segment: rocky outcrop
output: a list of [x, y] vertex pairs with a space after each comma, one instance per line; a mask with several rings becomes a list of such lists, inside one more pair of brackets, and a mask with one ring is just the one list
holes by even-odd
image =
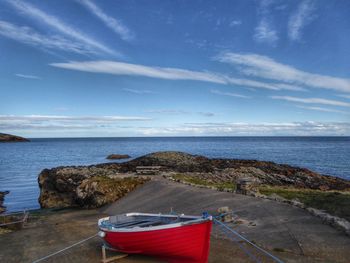
[[82, 167], [62, 167], [51, 169], [44, 169], [40, 174], [38, 179], [40, 190], [39, 202], [42, 208], [56, 208], [73, 207], [96, 208], [115, 201], [134, 189], [139, 185], [148, 180], [141, 177], [130, 177], [118, 176], [112, 166], [108, 169], [98, 168], [94, 166], [86, 167], [80, 166]]
[[47, 208], [52, 207], [67, 207], [71, 206], [92, 207], [98, 207], [115, 201], [145, 181], [143, 177], [135, 176], [138, 166], [161, 166], [163, 174], [185, 173], [215, 183], [229, 183], [236, 182], [243, 178], [253, 178], [257, 183], [275, 186], [292, 186], [298, 188], [303, 188], [325, 190], [343, 190], [350, 189], [350, 181], [334, 177], [321, 175], [306, 169], [268, 162], [249, 160], [219, 159], [210, 159], [203, 156], [192, 155], [180, 152], [157, 152], [140, 157], [124, 163], [110, 163], [88, 166], [79, 166], [61, 167], [43, 170], [39, 176], [40, 195], [39, 200], [41, 207]]
[[2, 213], [6, 211], [6, 207], [4, 206], [3, 205], [4, 200], [5, 196], [5, 195], [9, 193], [9, 191], [4, 191], [6, 192], [0, 192], [0, 213]]
[[5, 142], [29, 142], [29, 140], [25, 138], [18, 136], [8, 134], [0, 133], [0, 143]]
[[128, 159], [132, 157], [126, 154], [111, 154], [107, 156], [106, 159], [113, 159], [111, 160], [115, 159], [113, 160]]
[[279, 164], [272, 162], [249, 160], [223, 159], [210, 159], [203, 156], [192, 155], [180, 152], [157, 152], [140, 157], [125, 163], [120, 164], [119, 170], [124, 172], [135, 171], [137, 166], [162, 166], [162, 170], [166, 171], [184, 173], [194, 173], [203, 179], [210, 180], [214, 182], [235, 182], [240, 179], [245, 178], [255, 178], [259, 183], [276, 186], [292, 186], [300, 188], [304, 188], [326, 190], [341, 190], [350, 189], [350, 181], [335, 177], [322, 175], [304, 168], [294, 167], [289, 165]]

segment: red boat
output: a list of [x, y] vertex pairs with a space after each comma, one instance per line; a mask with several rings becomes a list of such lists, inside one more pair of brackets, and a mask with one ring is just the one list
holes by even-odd
[[112, 216], [100, 219], [98, 225], [100, 230], [99, 234], [103, 239], [106, 245], [118, 251], [129, 254], [141, 254], [153, 256], [171, 263], [207, 263], [209, 254], [210, 235], [212, 224], [212, 216], [195, 216], [139, 213], [129, 213], [124, 215]]

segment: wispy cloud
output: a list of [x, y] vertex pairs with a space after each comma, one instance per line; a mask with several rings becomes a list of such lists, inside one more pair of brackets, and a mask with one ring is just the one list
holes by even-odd
[[84, 45], [88, 47], [88, 48], [97, 52], [102, 52], [107, 53], [113, 55], [118, 55], [118, 53], [107, 47], [96, 40], [88, 36], [67, 24], [58, 18], [54, 16], [50, 15], [46, 12], [38, 8], [31, 4], [18, 0], [6, 0], [12, 6], [21, 14], [25, 14], [26, 16], [36, 20], [45, 25], [49, 26], [65, 35], [70, 37], [78, 41], [80, 41], [80, 45]]
[[350, 95], [346, 94], [339, 94], [336, 96], [342, 97], [348, 99], [350, 99]]
[[18, 73], [14, 75], [21, 78], [31, 79], [35, 79], [38, 80], [42, 78], [39, 77], [34, 75], [22, 74]]
[[145, 111], [149, 113], [164, 114], [178, 115], [187, 114], [191, 114], [189, 113], [191, 112], [182, 110], [174, 109], [153, 109]]
[[346, 114], [350, 114], [350, 112], [349, 112], [333, 109], [321, 107], [306, 106], [296, 105], [296, 107], [309, 110], [325, 112], [337, 113]]
[[251, 98], [248, 96], [235, 93], [227, 92], [223, 92], [219, 90], [213, 90], [215, 89], [209, 91], [211, 92], [211, 93], [219, 95], [234, 97], [241, 98]]
[[273, 29], [270, 22], [265, 18], [265, 19], [260, 20], [259, 24], [258, 25], [255, 29], [254, 39], [258, 42], [265, 43], [267, 43], [273, 45], [277, 42], [279, 38], [277, 34], [277, 31]]
[[325, 99], [321, 98], [303, 98], [287, 96], [271, 96], [272, 99], [283, 100], [292, 102], [296, 102], [310, 104], [320, 104], [336, 106], [350, 107], [350, 103], [336, 100]]
[[[203, 135], [224, 135], [228, 136], [240, 135], [244, 136], [255, 135], [314, 135], [350, 135], [350, 122], [296, 122], [274, 123], [270, 122], [252, 123], [224, 122], [209, 122], [187, 123], [170, 126], [162, 126], [152, 127], [136, 126], [139, 122], [151, 120], [143, 117], [115, 116], [62, 116], [40, 115], [0, 115], [0, 129], [9, 132], [17, 131], [24, 134], [51, 134], [67, 136], [67, 132], [71, 136], [84, 134], [86, 136], [94, 134], [115, 136], [119, 134], [131, 135], [129, 134], [148, 136], [163, 136], [190, 135], [194, 136]], [[131, 121], [134, 124], [122, 125], [122, 123], [127, 123]], [[212, 117], [209, 113], [207, 117]]]
[[26, 44], [46, 50], [58, 50], [72, 52], [82, 54], [88, 54], [93, 52], [85, 46], [79, 43], [72, 41], [60, 36], [55, 35], [51, 37], [46, 36], [39, 33], [33, 29], [29, 27], [24, 26], [20, 26], [0, 20], [0, 35], [20, 42]]
[[241, 72], [246, 75], [281, 81], [294, 84], [299, 84], [316, 88], [321, 88], [345, 92], [350, 92], [350, 79], [340, 78], [311, 73], [297, 69], [292, 66], [280, 63], [266, 56], [262, 56], [257, 54], [246, 54], [226, 52], [216, 57], [217, 60], [234, 65]]
[[173, 80], [193, 80], [228, 85], [237, 85], [247, 87], [260, 88], [274, 90], [303, 90], [303, 89], [294, 85], [279, 83], [266, 83], [248, 79], [237, 78], [229, 77], [229, 76], [217, 73], [202, 71], [194, 71], [183, 69], [174, 68], [156, 67], [147, 66], [114, 61], [84, 61], [80, 62], [74, 61], [63, 63], [51, 63], [50, 65], [55, 67], [73, 70], [97, 73], [104, 73], [118, 75], [140, 76], [153, 78]]
[[230, 27], [234, 27], [239, 26], [243, 23], [242, 22], [241, 20], [232, 20], [229, 25]]
[[52, 66], [67, 69], [90, 72], [97, 73], [105, 73], [117, 75], [143, 76], [147, 77], [164, 79], [181, 80], [196, 80], [217, 83], [225, 84], [227, 82], [224, 78], [214, 74], [206, 72], [193, 71], [181, 69], [172, 68], [153, 67], [114, 61], [96, 61], [76, 62], [72, 61], [67, 63], [55, 63], [49, 64]]
[[309, 121], [307, 122], [274, 123], [189, 123], [177, 126], [163, 127], [156, 127], [140, 128], [139, 130], [143, 135], [150, 136], [167, 136], [184, 135], [203, 136], [207, 135], [246, 136], [254, 136], [258, 135], [273, 136], [305, 136], [350, 135], [350, 123], [346, 122], [317, 122]]
[[198, 112], [194, 112], [182, 110], [176, 109], [151, 109], [153, 110], [148, 110], [145, 112], [152, 113], [160, 114], [173, 115], [182, 115], [197, 114], [206, 117], [211, 117], [215, 116], [215, 113], [211, 112], [201, 112], [203, 111]]
[[275, 45], [279, 38], [277, 32], [274, 27], [270, 10], [270, 6], [274, 3], [270, 0], [262, 0], [258, 9], [258, 13], [260, 17], [258, 24], [255, 29], [254, 40], [260, 43], [266, 43], [271, 45]]
[[211, 112], [197, 112], [197, 114], [198, 114], [205, 117], [211, 117], [215, 116], [215, 113]]
[[295, 13], [290, 16], [288, 24], [288, 37], [292, 40], [300, 40], [301, 38], [301, 32], [303, 28], [315, 18], [315, 14], [314, 16], [313, 13], [315, 9], [315, 2], [312, 0], [303, 0], [299, 5]]
[[6, 121], [4, 120], [11, 121], [91, 121], [104, 122], [125, 121], [143, 121], [150, 120], [150, 118], [143, 117], [127, 116], [70, 116], [50, 115], [0, 115], [0, 121]]
[[148, 90], [134, 89], [126, 88], [121, 89], [126, 92], [137, 94], [143, 95], [144, 94], [152, 94], [155, 92]]
[[125, 26], [122, 22], [108, 15], [99, 7], [96, 4], [89, 0], [78, 0], [78, 2], [85, 6], [88, 10], [102, 21], [103, 21], [106, 26], [116, 33], [124, 40], [130, 40], [134, 38], [134, 33], [131, 32], [129, 28]]
[[66, 116], [44, 115], [0, 115], [0, 127], [2, 130], [15, 129], [59, 129], [87, 129], [91, 128], [112, 127], [118, 125], [122, 122], [129, 122], [148, 121], [152, 119], [148, 118], [135, 116]]

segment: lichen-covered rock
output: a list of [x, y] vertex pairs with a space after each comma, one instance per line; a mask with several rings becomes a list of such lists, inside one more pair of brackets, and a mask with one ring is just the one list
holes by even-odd
[[4, 206], [3, 205], [4, 200], [5, 196], [5, 195], [9, 193], [9, 191], [4, 191], [6, 192], [0, 192], [0, 213], [2, 213], [6, 211], [6, 207]]
[[120, 178], [98, 177], [93, 177], [93, 178], [85, 180], [77, 187], [76, 192], [76, 202], [82, 207], [89, 208], [100, 207], [104, 205], [109, 203], [114, 202], [122, 197], [134, 189], [139, 185], [145, 182], [148, 179], [142, 178], [132, 177]]
[[115, 201], [139, 185], [145, 182], [147, 180], [141, 177], [119, 178], [115, 170], [113, 169], [105, 169], [92, 166], [81, 166], [77, 167], [61, 167], [50, 169], [44, 169], [40, 174], [38, 179], [40, 190], [39, 202], [42, 208], [56, 208], [73, 207], [77, 206], [87, 208], [95, 208]]
[[[301, 188], [325, 190], [341, 190], [350, 189], [350, 181], [334, 177], [321, 175], [306, 169], [268, 162], [249, 160], [221, 159], [210, 159], [203, 156], [193, 155], [180, 152], [158, 152], [143, 156], [127, 162], [121, 163], [109, 163], [87, 166], [79, 166], [61, 167], [43, 170], [38, 178], [39, 184], [41, 190], [39, 200], [42, 207], [64, 207], [73, 206], [96, 207], [114, 201], [145, 180], [134, 177], [135, 185], [121, 178], [126, 176], [129, 177], [136, 173], [138, 166], [161, 166], [162, 172], [170, 174], [173, 173], [186, 173], [211, 183], [232, 183], [244, 178], [253, 178], [257, 183], [275, 186], [292, 186], [297, 188]], [[107, 187], [104, 180], [97, 178], [105, 178], [108, 182]], [[124, 189], [125, 184], [129, 186]]]
[[125, 163], [120, 164], [119, 171], [124, 172], [136, 171], [136, 166], [162, 166], [162, 171], [185, 173], [198, 173], [198, 177], [215, 182], [236, 182], [238, 179], [247, 177], [254, 178], [262, 184], [277, 186], [293, 186], [299, 188], [304, 188], [324, 190], [341, 190], [350, 189], [350, 181], [335, 177], [322, 175], [304, 168], [294, 167], [289, 165], [279, 164], [268, 162], [252, 160], [220, 159], [211, 159], [206, 157], [179, 152], [157, 152], [140, 157]]

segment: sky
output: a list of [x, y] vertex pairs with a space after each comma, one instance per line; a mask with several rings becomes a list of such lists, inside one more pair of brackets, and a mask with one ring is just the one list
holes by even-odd
[[327, 1], [307, 0], [238, 0], [234, 1], [126, 0], [55, 0], [45, 1], [0, 0], [0, 131], [32, 138], [39, 137], [195, 136], [350, 136], [350, 0]]

